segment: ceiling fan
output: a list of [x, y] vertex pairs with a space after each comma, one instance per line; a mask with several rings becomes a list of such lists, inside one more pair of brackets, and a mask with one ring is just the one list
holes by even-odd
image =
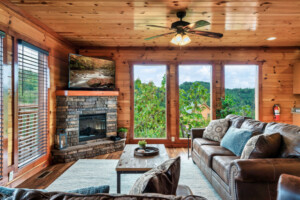
[[188, 22], [181, 20], [186, 16], [186, 12], [183, 11], [177, 12], [177, 16], [180, 20], [173, 23], [172, 22], [171, 28], [162, 26], [152, 25], [146, 25], [150, 27], [169, 29], [170, 30], [175, 30], [171, 32], [158, 35], [147, 38], [145, 38], [145, 40], [149, 40], [164, 36], [169, 35], [176, 33], [176, 35], [172, 38], [171, 43], [182, 46], [187, 44], [191, 42], [191, 40], [188, 36], [187, 34], [192, 34], [199, 35], [207, 37], [216, 38], [218, 39], [223, 37], [223, 34], [219, 33], [205, 31], [201, 31], [195, 30], [194, 29], [201, 27], [206, 26], [210, 24], [209, 22], [204, 20], [200, 20], [192, 24]]

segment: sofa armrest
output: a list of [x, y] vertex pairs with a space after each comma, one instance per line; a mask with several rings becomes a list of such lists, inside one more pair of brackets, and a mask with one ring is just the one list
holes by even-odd
[[196, 138], [202, 138], [204, 130], [206, 129], [204, 128], [192, 128], [191, 132], [191, 136], [192, 140]]
[[239, 159], [232, 161], [230, 168], [230, 178], [233, 182], [237, 181], [248, 182], [277, 182], [281, 174], [285, 173], [293, 175], [300, 176], [300, 159], [296, 158], [275, 158], [273, 159]]

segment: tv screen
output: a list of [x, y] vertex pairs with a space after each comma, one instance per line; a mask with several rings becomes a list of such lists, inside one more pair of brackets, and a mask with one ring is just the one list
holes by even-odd
[[89, 57], [73, 54], [69, 54], [69, 88], [80, 89], [101, 89], [106, 90], [115, 88], [115, 66], [114, 61], [104, 59]]

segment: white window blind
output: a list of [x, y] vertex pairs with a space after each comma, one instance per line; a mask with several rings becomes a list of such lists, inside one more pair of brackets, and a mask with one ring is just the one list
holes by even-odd
[[47, 138], [48, 96], [48, 52], [38, 48], [30, 44], [20, 40], [18, 44], [18, 166], [21, 167], [25, 166], [40, 157], [46, 154], [47, 150]]
[[5, 33], [1, 31], [0, 32], [0, 177], [2, 177], [3, 173], [3, 137], [3, 54], [4, 50], [3, 45], [3, 40], [5, 36]]

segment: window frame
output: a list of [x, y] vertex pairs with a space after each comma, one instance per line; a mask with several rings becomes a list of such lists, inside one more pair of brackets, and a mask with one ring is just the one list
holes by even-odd
[[[50, 80], [50, 49], [38, 43], [27, 38], [22, 36], [16, 35], [12, 32], [11, 36], [14, 37], [13, 52], [13, 115], [14, 119], [13, 126], [14, 130], [13, 141], [13, 165], [9, 169], [9, 171], [14, 171], [14, 177], [20, 176], [25, 172], [31, 171], [30, 169], [37, 167], [37, 169], [41, 169], [48, 165], [50, 162], [50, 153], [51, 149], [50, 144], [50, 136], [49, 132], [50, 128], [49, 124], [50, 116], [50, 90], [49, 86]], [[47, 103], [48, 101], [47, 110], [47, 128], [46, 132], [47, 136], [46, 149], [46, 154], [38, 158], [32, 162], [26, 165], [21, 168], [18, 167], [18, 86], [19, 82], [18, 77], [18, 68], [19, 64], [18, 57], [18, 40], [22, 40], [27, 43], [46, 52], [49, 52], [47, 69], [48, 73], [48, 81], [47, 98], [48, 96]], [[47, 164], [45, 166], [45, 163], [49, 163]]]
[[223, 78], [221, 79], [222, 83], [222, 97], [225, 97], [225, 65], [257, 65], [258, 69], [257, 74], [257, 79], [255, 91], [255, 120], [263, 120], [261, 119], [262, 113], [262, 97], [262, 66], [264, 62], [262, 61], [244, 61], [246, 62], [238, 61], [225, 61], [227, 62], [222, 62], [222, 76]]
[[[131, 62], [129, 63], [130, 73], [130, 122], [129, 137], [128, 142], [131, 143], [136, 143], [141, 140], [144, 139], [150, 144], [164, 144], [168, 143], [171, 139], [170, 130], [170, 100], [169, 102], [170, 94], [170, 62], [165, 61], [159, 62], [145, 62], [139, 61], [141, 62], [135, 61], [137, 62]], [[166, 67], [166, 119], [166, 138], [135, 138], [134, 135], [134, 66], [136, 65], [165, 65]]]
[[[211, 105], [210, 116], [210, 120], [214, 120], [216, 117], [215, 118], [216, 109], [215, 105], [216, 105], [215, 97], [216, 97], [214, 94], [216, 90], [215, 89], [215, 63], [210, 61], [204, 62], [206, 61], [198, 61], [196, 62], [183, 62], [177, 63], [176, 68], [177, 69], [176, 72], [176, 94], [178, 97], [178, 101], [176, 110], [177, 110], [176, 116], [177, 120], [176, 126], [177, 131], [176, 132], [176, 140], [179, 141], [186, 140], [189, 138], [181, 138], [180, 135], [180, 130], [179, 119], [180, 115], [179, 110], [179, 97], [180, 99], [179, 90], [179, 66], [182, 65], [194, 65], [198, 66], [205, 65], [210, 65], [211, 67], [211, 74], [210, 81], [211, 79], [210, 86], [210, 99]], [[199, 127], [194, 127], [197, 128], [201, 128]]]

